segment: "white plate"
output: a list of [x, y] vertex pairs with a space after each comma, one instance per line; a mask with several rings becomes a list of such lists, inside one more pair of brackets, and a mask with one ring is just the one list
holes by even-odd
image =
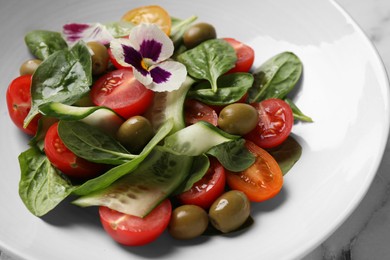
[[[2, 0], [0, 12], [0, 44], [2, 51], [0, 120], [1, 124], [0, 137], [1, 174], [0, 191], [0, 248], [15, 257], [34, 260], [53, 259], [143, 259], [147, 258], [164, 259], [208, 259], [212, 256], [228, 259], [293, 259], [301, 257], [320, 243], [340, 225], [357, 205], [366, 192], [375, 174], [383, 153], [389, 130], [389, 87], [385, 71], [378, 55], [369, 41], [346, 13], [334, 1], [288, 0], [237, 1], [233, 0], [216, 1], [204, 0], [190, 1], [178, 0], [160, 2], [173, 16], [184, 18], [194, 14], [199, 16], [199, 20], [215, 24], [219, 37], [234, 37], [252, 46], [256, 52], [256, 65], [282, 51], [293, 51], [302, 59], [304, 66], [304, 77], [295, 99], [300, 108], [315, 120], [312, 124], [296, 124], [293, 131], [304, 148], [301, 159], [286, 177], [283, 192], [271, 201], [255, 205], [252, 213], [256, 224], [246, 232], [236, 235], [215, 237], [187, 242], [175, 241], [165, 234], [151, 245], [139, 248], [125, 248], [113, 242], [100, 226], [96, 209], [81, 209], [66, 202], [47, 216], [41, 219], [30, 214], [24, 206], [18, 196], [19, 169], [17, 155], [27, 148], [27, 139], [13, 126], [8, 116], [5, 103], [5, 91], [10, 81], [17, 76], [20, 64], [29, 57], [22, 37], [29, 31], [35, 29], [59, 30], [66, 22], [103, 22], [116, 20], [126, 11], [141, 4], [136, 0], [108, 1], [49, 0], [21, 1]], [[153, 4], [148, 0], [143, 0], [142, 5]]]

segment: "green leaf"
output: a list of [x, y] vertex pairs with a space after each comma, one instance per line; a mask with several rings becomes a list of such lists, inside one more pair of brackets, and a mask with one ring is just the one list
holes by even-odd
[[205, 79], [209, 81], [214, 92], [218, 91], [217, 90], [217, 81], [218, 77], [225, 73], [235, 66], [235, 63], [237, 59], [236, 54], [234, 48], [230, 44], [225, 41], [221, 39], [212, 39], [202, 43], [194, 48], [187, 51], [181, 54], [177, 57], [178, 61], [182, 63], [186, 66], [189, 75], [197, 79]]
[[282, 171], [283, 175], [285, 175], [295, 164], [300, 158], [302, 153], [302, 148], [300, 144], [290, 135], [282, 144], [277, 147], [270, 149], [267, 150], [275, 159], [278, 163]]
[[38, 112], [40, 105], [50, 102], [58, 102], [66, 104], [72, 104], [85, 94], [90, 91], [90, 86], [92, 83], [92, 73], [91, 56], [88, 49], [84, 43], [79, 42], [71, 49], [58, 51], [49, 56], [46, 60], [42, 62], [33, 75], [31, 88], [32, 104], [31, 109], [24, 122], [24, 126], [25, 128]]
[[225, 105], [233, 103], [238, 101], [247, 93], [248, 89], [252, 86], [254, 79], [251, 73], [234, 73], [230, 74], [224, 75], [218, 78], [217, 83], [218, 88], [216, 92], [212, 91], [210, 83], [206, 81], [201, 82], [190, 89], [188, 93], [188, 97], [196, 99], [204, 103], [211, 105]]
[[111, 136], [94, 127], [80, 121], [63, 121], [61, 120], [58, 125], [58, 133], [65, 146], [78, 156], [92, 162], [117, 165], [127, 162], [137, 156], [131, 154], [117, 141]]
[[190, 16], [189, 18], [182, 20], [177, 18], [171, 17], [172, 24], [171, 28], [170, 37], [176, 48], [182, 42], [183, 36], [184, 34], [191, 25], [193, 22], [197, 20], [197, 16]]
[[42, 216], [44, 215], [54, 208], [71, 193], [74, 188], [64, 176], [60, 174], [58, 170], [52, 166], [45, 155], [35, 148], [30, 148], [30, 149], [20, 154], [19, 161], [21, 172], [21, 178], [19, 184], [19, 194], [23, 202], [31, 213], [37, 216]]
[[167, 120], [161, 127], [156, 134], [152, 139], [144, 148], [140, 154], [130, 161], [115, 167], [111, 169], [105, 173], [93, 179], [87, 181], [73, 191], [77, 195], [84, 195], [88, 194], [97, 190], [103, 189], [107, 187], [118, 179], [125, 175], [130, 173], [135, 170], [144, 159], [148, 156], [155, 146], [163, 140], [168, 133], [172, 130], [173, 126], [173, 120]]
[[270, 98], [278, 98], [282, 99], [294, 88], [301, 76], [302, 72], [302, 63], [296, 55], [290, 52], [283, 52], [273, 57], [267, 61], [257, 69], [254, 72], [254, 82], [252, 87], [249, 91], [249, 103], [258, 102]]
[[228, 170], [234, 172], [239, 172], [245, 170], [255, 162], [255, 157], [245, 146], [245, 140], [241, 138], [239, 139], [228, 142], [223, 143], [213, 147], [206, 153], [217, 158], [220, 163]]
[[35, 30], [28, 33], [25, 37], [25, 42], [31, 53], [39, 59], [44, 60], [52, 54], [57, 51], [67, 49], [68, 46], [66, 42], [63, 38], [60, 33], [51, 31], [39, 30]]
[[116, 22], [111, 22], [104, 25], [110, 33], [114, 38], [120, 38], [126, 36], [127, 36], [131, 33], [130, 32], [135, 25], [133, 23], [126, 21], [118, 21]]
[[312, 118], [304, 114], [296, 105], [291, 99], [286, 98], [284, 101], [289, 104], [293, 112], [293, 115], [295, 120], [299, 120], [305, 122], [313, 122]]

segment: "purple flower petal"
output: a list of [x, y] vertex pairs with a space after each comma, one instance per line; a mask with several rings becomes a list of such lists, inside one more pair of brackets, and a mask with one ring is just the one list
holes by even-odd
[[149, 73], [147, 69], [143, 67], [142, 62], [143, 62], [143, 58], [139, 52], [133, 48], [133, 47], [122, 44], [123, 51], [124, 55], [124, 61], [129, 64], [131, 65], [137, 70], [144, 76], [145, 76]]
[[157, 62], [161, 53], [162, 47], [162, 43], [155, 41], [157, 40], [151, 39], [153, 40], [145, 40], [141, 43], [140, 48], [140, 50], [139, 50], [141, 54], [144, 58], [148, 58], [152, 60], [153, 62]]
[[114, 38], [104, 25], [97, 23], [71, 23], [63, 25], [63, 33], [66, 39], [69, 43], [73, 43], [77, 41], [82, 40], [86, 42], [93, 41], [97, 41], [103, 44], [108, 44]]
[[159, 84], [164, 83], [162, 82], [167, 82], [171, 76], [172, 75], [169, 71], [165, 70], [160, 67], [156, 67], [151, 70], [150, 71], [151, 77], [153, 78], [153, 82]]

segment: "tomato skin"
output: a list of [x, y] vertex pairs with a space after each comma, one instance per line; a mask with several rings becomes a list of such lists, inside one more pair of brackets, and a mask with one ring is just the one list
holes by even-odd
[[27, 128], [23, 128], [24, 120], [28, 114], [31, 108], [31, 87], [32, 75], [24, 75], [16, 78], [11, 82], [7, 90], [6, 94], [6, 98], [9, 115], [14, 124], [21, 130], [25, 133], [29, 135], [35, 135], [37, 131], [39, 118], [42, 116], [38, 115], [32, 120], [29, 124]]
[[191, 189], [185, 192], [178, 195], [177, 197], [180, 203], [185, 204], [189, 204], [196, 205], [205, 209], [208, 209], [215, 200], [224, 192], [226, 181], [226, 177], [225, 170], [221, 164], [214, 158], [210, 158], [210, 166], [208, 171], [202, 179], [195, 183]]
[[61, 140], [58, 134], [58, 122], [51, 125], [46, 134], [44, 142], [44, 150], [50, 162], [57, 168], [66, 175], [73, 178], [78, 179], [87, 179], [95, 177], [101, 173], [105, 169], [104, 165], [94, 163], [86, 160], [77, 156], [71, 151], [67, 148]]
[[261, 202], [270, 199], [278, 194], [282, 188], [283, 184], [283, 174], [276, 160], [265, 150], [259, 147], [255, 144], [249, 141], [245, 144], [249, 151], [256, 156], [256, 160], [254, 164], [247, 169], [239, 173], [226, 172], [227, 184], [232, 189], [241, 191], [245, 193], [250, 201], [257, 202]]
[[255, 143], [259, 146], [263, 148], [272, 148], [277, 146], [284, 142], [287, 138], [291, 132], [294, 121], [293, 112], [289, 105], [284, 101], [280, 99], [272, 98], [259, 102], [261, 103], [253, 103], [252, 106], [256, 108], [258, 112], [259, 116], [259, 122], [253, 131], [246, 135], [245, 138]]
[[202, 120], [210, 123], [216, 126], [218, 122], [218, 116], [216, 112], [212, 107], [205, 104], [199, 101], [192, 99], [187, 99], [184, 105], [185, 121], [187, 125], [193, 124], [197, 122]]
[[234, 68], [227, 72], [228, 73], [241, 72], [248, 72], [251, 68], [253, 64], [255, 56], [254, 50], [249, 46], [235, 39], [231, 38], [222, 38], [226, 41], [235, 49], [237, 57], [237, 60]]
[[152, 102], [153, 100], [154, 92], [148, 89], [137, 80], [134, 76], [132, 70], [128, 69], [120, 69], [108, 73], [100, 77], [93, 86], [90, 93], [92, 101], [96, 106], [105, 106], [110, 108], [126, 119], [132, 116], [139, 115], [145, 112]]
[[166, 199], [144, 218], [128, 215], [108, 208], [104, 206], [100, 206], [99, 209], [100, 220], [105, 231], [116, 241], [121, 244], [128, 246], [141, 246], [152, 242], [158, 238], [168, 226], [171, 217], [172, 207], [170, 200]]

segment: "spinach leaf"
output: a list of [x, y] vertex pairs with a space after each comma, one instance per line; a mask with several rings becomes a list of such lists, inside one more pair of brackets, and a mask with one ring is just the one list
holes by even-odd
[[136, 157], [137, 156], [131, 154], [117, 141], [114, 138], [95, 127], [89, 125], [80, 121], [63, 121], [61, 120], [58, 125], [58, 133], [65, 146], [78, 156], [92, 162], [117, 165], [124, 163]]
[[299, 58], [294, 54], [290, 52], [283, 52], [271, 58], [254, 71], [254, 82], [252, 87], [249, 91], [249, 102], [259, 102], [265, 99], [272, 98], [278, 98], [283, 99], [295, 86], [302, 74], [302, 64]]
[[36, 216], [42, 216], [54, 208], [71, 193], [74, 188], [66, 178], [62, 175], [61, 175], [57, 169], [53, 167], [45, 155], [35, 148], [31, 148], [18, 156], [21, 172], [21, 178], [19, 184], [19, 194], [23, 202], [30, 212]]
[[218, 78], [217, 83], [218, 88], [216, 92], [212, 91], [210, 83], [206, 81], [201, 82], [190, 89], [188, 93], [188, 97], [196, 99], [204, 103], [211, 105], [225, 105], [230, 104], [236, 102], [242, 98], [246, 94], [248, 90], [252, 85], [254, 80], [252, 74], [248, 73], [235, 73], [231, 74], [224, 75]]
[[275, 158], [275, 159], [278, 163], [282, 171], [283, 175], [285, 175], [294, 165], [300, 158], [302, 153], [302, 148], [300, 144], [290, 135], [282, 144], [274, 148], [266, 150]]
[[223, 143], [213, 147], [206, 153], [217, 158], [222, 165], [228, 170], [234, 172], [239, 172], [245, 170], [255, 162], [255, 156], [250, 152], [248, 150], [245, 146], [245, 140], [241, 138], [239, 139]]
[[38, 114], [38, 110], [40, 105], [50, 102], [58, 102], [68, 104], [72, 104], [89, 91], [92, 83], [92, 67], [91, 56], [87, 47], [82, 42], [78, 42], [72, 49], [58, 51], [49, 56], [46, 60], [42, 62], [33, 75], [31, 88], [32, 106], [24, 122], [24, 126], [27, 126], [34, 116]]
[[212, 39], [202, 43], [194, 48], [187, 51], [181, 54], [177, 57], [178, 61], [182, 63], [186, 66], [189, 75], [197, 79], [205, 79], [209, 81], [211, 85], [213, 92], [217, 92], [217, 78], [228, 71], [235, 66], [235, 63], [237, 59], [235, 51], [232, 46], [224, 40], [220, 39]]
[[205, 154], [201, 154], [203, 155], [195, 156], [193, 159], [193, 161], [189, 176], [186, 181], [184, 181], [180, 187], [174, 192], [174, 195], [179, 194], [188, 190], [198, 181], [202, 179], [202, 178], [207, 172], [209, 168], [210, 164], [209, 157]]
[[296, 105], [291, 99], [286, 98], [284, 101], [289, 104], [293, 112], [293, 115], [295, 120], [299, 120], [305, 122], [313, 122], [312, 118], [304, 114]]
[[93, 179], [87, 181], [80, 186], [75, 189], [74, 192], [77, 195], [86, 195], [90, 193], [107, 187], [118, 179], [125, 175], [130, 173], [136, 169], [139, 165], [151, 152], [156, 145], [172, 130], [173, 126], [173, 120], [169, 119], [160, 128], [152, 139], [144, 148], [141, 153], [132, 160], [115, 167], [111, 169], [105, 173]]
[[25, 42], [31, 53], [39, 59], [44, 60], [48, 57], [55, 52], [60, 50], [67, 49], [68, 46], [66, 42], [63, 38], [60, 33], [51, 31], [39, 30], [35, 30], [28, 33], [25, 37]]

